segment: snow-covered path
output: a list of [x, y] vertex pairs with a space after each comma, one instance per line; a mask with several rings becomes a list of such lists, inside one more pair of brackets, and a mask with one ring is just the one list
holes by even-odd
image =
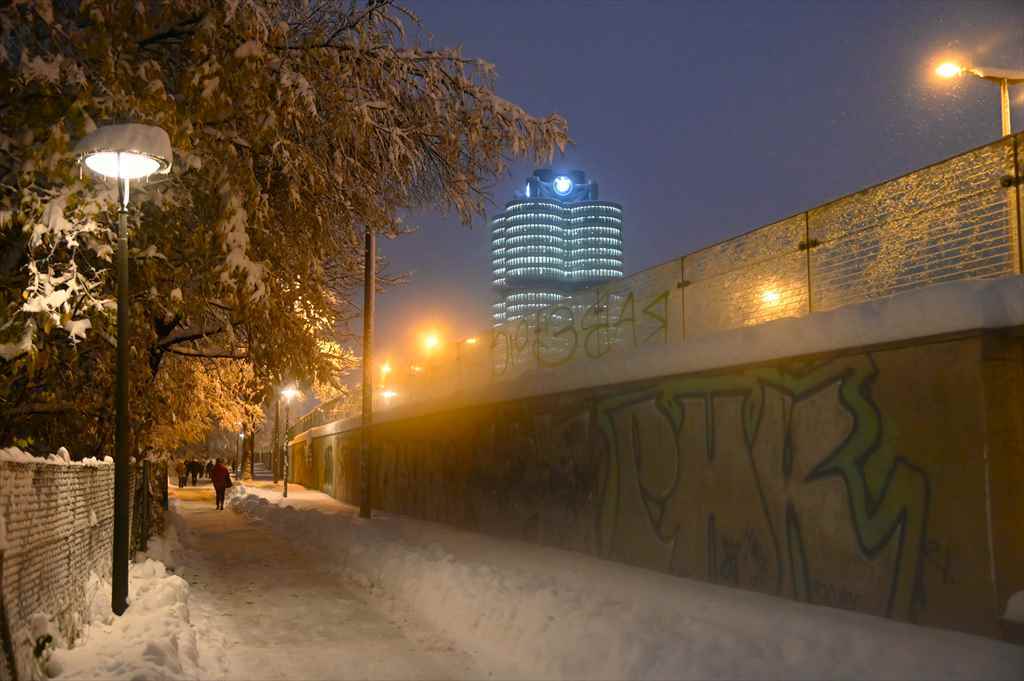
[[468, 654], [456, 650], [447, 640], [399, 621], [392, 621], [366, 604], [362, 597], [322, 563], [271, 532], [266, 526], [236, 512], [215, 510], [212, 489], [208, 486], [173, 491], [173, 521], [180, 546], [175, 557], [177, 574], [186, 579], [190, 586], [189, 612], [200, 637], [200, 657], [207, 673], [222, 679], [431, 679], [486, 678]]

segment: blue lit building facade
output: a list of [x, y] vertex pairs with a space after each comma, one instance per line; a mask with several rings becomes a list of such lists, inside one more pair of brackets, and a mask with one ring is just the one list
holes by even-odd
[[561, 172], [543, 169], [536, 171], [527, 181], [524, 192], [506, 204], [504, 211], [492, 219], [492, 284], [497, 294], [492, 316], [495, 325], [521, 318], [532, 312], [565, 300], [574, 291], [623, 277], [622, 209], [619, 204], [598, 200], [598, 185], [579, 170]]

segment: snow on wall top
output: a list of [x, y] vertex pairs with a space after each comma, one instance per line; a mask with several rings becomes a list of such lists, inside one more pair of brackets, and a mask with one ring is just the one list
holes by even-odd
[[34, 464], [96, 466], [113, 464], [113, 459], [107, 456], [100, 460], [94, 457], [88, 457], [79, 461], [72, 461], [68, 450], [64, 447], [60, 447], [57, 452], [44, 456], [36, 456], [17, 447], [0, 448], [0, 462], [28, 463]]
[[[1000, 278], [951, 282], [908, 291], [884, 298], [801, 317], [780, 319], [757, 325], [689, 338], [675, 345], [642, 349], [593, 363], [585, 373], [549, 371], [524, 374], [511, 381], [478, 386], [446, 398], [432, 399], [380, 409], [375, 415], [375, 422], [386, 422], [458, 408], [607, 385], [612, 385], [671, 375], [718, 369], [950, 333], [1024, 325], [1024, 277], [1016, 275]], [[293, 442], [359, 428], [359, 416], [312, 428], [294, 438]]]

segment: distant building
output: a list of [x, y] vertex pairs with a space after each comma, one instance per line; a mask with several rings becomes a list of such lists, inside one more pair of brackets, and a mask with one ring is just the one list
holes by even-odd
[[536, 171], [527, 181], [524, 193], [506, 204], [504, 211], [492, 219], [492, 284], [498, 296], [493, 308], [493, 322], [497, 324], [521, 318], [534, 311], [562, 301], [574, 291], [623, 277], [622, 207], [618, 204], [598, 200], [598, 185], [579, 170], [563, 172], [543, 169]]

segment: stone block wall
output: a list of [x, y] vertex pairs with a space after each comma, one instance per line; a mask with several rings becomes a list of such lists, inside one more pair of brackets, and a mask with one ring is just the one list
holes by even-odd
[[[29, 678], [34, 642], [30, 624], [32, 615], [44, 613], [67, 641], [74, 641], [87, 619], [86, 585], [91, 572], [110, 580], [113, 527], [114, 465], [72, 463], [68, 465], [0, 461], [0, 520], [2, 524], [2, 585], [3, 611], [9, 625], [19, 679]], [[136, 476], [134, 469], [131, 489], [134, 497]]]

